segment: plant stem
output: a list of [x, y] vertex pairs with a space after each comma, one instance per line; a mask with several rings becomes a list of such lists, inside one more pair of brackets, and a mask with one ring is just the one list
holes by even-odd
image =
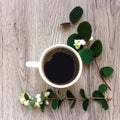
[[[100, 76], [103, 81], [108, 87], [111, 91], [111, 88], [106, 81], [101, 75], [100, 73]], [[98, 71], [100, 71], [100, 69], [96, 59], [94, 60], [97, 67]]]
[[[104, 77], [101, 76], [101, 73], [100, 76], [104, 83], [108, 86], [109, 90], [111, 90], [111, 88], [108, 84], [104, 78]], [[94, 60], [97, 67], [98, 71], [100, 71], [100, 69], [96, 59]], [[86, 44], [87, 48], [89, 48], [89, 46], [90, 45]]]
[[[91, 97], [87, 99], [91, 100], [108, 100], [106, 101], [112, 100], [112, 98], [108, 98], [96, 97]], [[67, 97], [63, 99], [68, 100], [80, 100], [81, 101], [86, 100], [86, 98], [67, 98]], [[46, 98], [49, 100], [53, 100], [55, 98]]]

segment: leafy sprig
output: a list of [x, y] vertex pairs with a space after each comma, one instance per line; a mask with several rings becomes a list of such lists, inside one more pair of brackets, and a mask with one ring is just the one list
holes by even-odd
[[[105, 66], [100, 68], [97, 62], [97, 57], [98, 57], [102, 54], [103, 46], [101, 40], [98, 39], [94, 41], [94, 43], [89, 47], [88, 43], [89, 43], [92, 36], [92, 29], [91, 25], [88, 21], [85, 21], [81, 22], [78, 26], [76, 31], [78, 32], [76, 33], [74, 33], [69, 36], [67, 40], [67, 45], [71, 46], [73, 48], [80, 54], [82, 61], [86, 64], [92, 64], [93, 62], [94, 61], [97, 67], [100, 74], [100, 76], [103, 81], [108, 87], [111, 91], [111, 88], [106, 81], [105, 78], [110, 77], [114, 71], [112, 67], [108, 66]], [[87, 45], [85, 46], [81, 45], [83, 47], [80, 47], [79, 48], [80, 49], [75, 49], [79, 47], [78, 46], [78, 44], [76, 47], [75, 44], [74, 44], [76, 40], [83, 40], [87, 42]], [[77, 14], [77, 13], [78, 12], [73, 10], [75, 9], [71, 10], [75, 12], [71, 12], [70, 15], [73, 16]], [[82, 16], [78, 19], [76, 19], [76, 22], [80, 21], [78, 20], [83, 16], [81, 15]], [[80, 43], [79, 45], [80, 46]]]
[[[90, 101], [95, 101], [99, 103], [104, 110], [107, 110], [109, 108], [108, 101], [112, 99], [110, 98], [105, 97], [105, 94], [104, 94], [107, 90], [108, 89], [107, 85], [103, 84], [101, 84], [98, 88], [98, 90], [93, 91], [92, 96], [92, 97], [89, 96], [87, 92], [83, 89], [82, 90], [81, 88], [79, 93], [81, 97], [75, 97], [75, 95], [69, 90], [67, 90], [66, 94], [62, 94], [59, 90], [57, 95], [52, 89], [48, 89], [46, 92], [42, 92], [38, 94], [34, 97], [32, 98], [29, 94], [25, 93], [21, 94], [19, 98], [19, 99], [21, 103], [22, 104], [26, 106], [31, 110], [34, 107], [39, 108], [43, 113], [45, 109], [45, 108], [51, 104], [52, 109], [54, 110], [59, 109], [59, 108], [65, 100], [69, 101], [70, 103], [70, 109], [74, 108], [76, 104], [77, 101], [82, 101], [82, 106], [85, 111], [87, 111]], [[27, 101], [27, 105], [26, 103]]]

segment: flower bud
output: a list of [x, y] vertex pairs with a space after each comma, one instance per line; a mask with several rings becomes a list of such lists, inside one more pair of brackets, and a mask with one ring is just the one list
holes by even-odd
[[50, 94], [50, 92], [45, 92], [44, 95], [46, 97], [48, 97]]
[[25, 98], [18, 98], [20, 99], [20, 103], [23, 104], [24, 104]]
[[38, 107], [39, 109], [40, 105], [38, 102], [37, 102], [35, 102], [34, 107]]
[[41, 102], [41, 98], [37, 98], [37, 102]]
[[36, 94], [35, 98], [40, 98], [41, 96], [41, 94]]
[[49, 105], [49, 101], [47, 99], [45, 102], [46, 105]]
[[29, 102], [29, 100], [25, 101], [24, 100], [24, 105], [27, 106], [28, 106]]

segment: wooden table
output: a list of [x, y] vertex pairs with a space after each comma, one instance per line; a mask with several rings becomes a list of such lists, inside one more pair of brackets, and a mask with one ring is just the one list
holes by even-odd
[[[0, 3], [0, 120], [119, 120], [120, 118], [120, 60], [120, 38], [119, 40], [120, 32], [120, 0], [56, 0], [1, 0]], [[42, 80], [37, 69], [26, 68], [25, 62], [29, 60], [36, 61], [38, 60], [42, 52], [48, 47], [55, 44], [62, 43], [66, 44], [66, 41], [69, 35], [76, 31], [77, 24], [69, 29], [63, 29], [60, 25], [60, 23], [65, 22], [69, 20], [68, 16], [71, 9], [79, 5], [84, 9], [84, 14], [80, 22], [84, 20], [88, 20], [92, 24], [93, 28], [93, 34], [95, 39], [101, 39], [103, 46], [103, 53], [97, 60], [100, 67], [107, 65], [113, 66], [115, 70], [113, 76], [109, 78], [108, 82], [113, 90], [107, 92], [107, 96], [114, 98], [109, 102], [109, 110], [105, 111], [95, 102], [91, 102], [87, 112], [83, 111], [81, 102], [77, 102], [76, 107], [72, 110], [70, 110], [68, 102], [64, 102], [60, 109], [55, 111], [53, 111], [49, 106], [43, 114], [39, 109], [29, 110], [25, 107], [19, 103], [18, 96], [23, 92], [28, 92], [33, 96], [37, 93], [51, 87], [44, 82]], [[79, 96], [78, 92], [80, 88], [84, 88], [91, 95], [93, 90], [97, 89], [99, 84], [104, 82], [100, 79], [96, 65], [94, 62], [91, 66], [84, 65], [83, 71], [82, 75], [79, 81], [71, 87], [69, 89], [73, 91], [77, 97]], [[68, 89], [64, 89], [62, 91], [64, 92]], [[58, 89], [53, 88], [54, 90]]]

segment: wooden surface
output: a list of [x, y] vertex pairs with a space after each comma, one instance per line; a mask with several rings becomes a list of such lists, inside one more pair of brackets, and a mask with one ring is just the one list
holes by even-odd
[[[120, 60], [120, 37], [120, 0], [0, 0], [0, 120], [119, 120], [120, 118]], [[77, 102], [76, 109], [70, 110], [68, 102], [64, 102], [60, 109], [53, 112], [49, 106], [43, 114], [40, 110], [36, 109], [30, 111], [19, 103], [18, 96], [23, 92], [28, 92], [33, 96], [40, 91], [42, 91], [51, 87], [42, 81], [37, 69], [30, 69], [25, 67], [25, 62], [29, 60], [36, 61], [38, 60], [42, 52], [48, 47], [55, 44], [62, 43], [66, 44], [66, 40], [71, 33], [76, 32], [75, 28], [78, 26], [76, 25], [69, 29], [63, 30], [65, 29], [61, 28], [60, 23], [68, 21], [68, 15], [72, 8], [74, 8], [77, 4], [84, 8], [84, 14], [80, 22], [83, 20], [88, 20], [92, 24], [94, 37], [96, 39], [98, 38], [102, 40], [104, 48], [103, 54], [97, 60], [100, 66], [109, 65], [114, 67], [115, 71], [114, 75], [107, 81], [111, 85], [112, 90], [107, 93], [108, 96], [113, 98], [113, 100], [109, 102], [110, 108], [106, 111], [102, 110], [100, 106], [96, 102], [91, 102], [87, 112], [83, 111], [81, 102]], [[76, 84], [69, 88], [78, 96], [79, 96], [78, 92], [80, 88], [84, 88], [91, 95], [93, 90], [97, 89], [99, 84], [103, 83], [99, 77], [97, 68], [94, 63], [90, 66], [84, 65], [83, 73], [80, 79]], [[64, 88], [63, 92], [67, 91]]]

